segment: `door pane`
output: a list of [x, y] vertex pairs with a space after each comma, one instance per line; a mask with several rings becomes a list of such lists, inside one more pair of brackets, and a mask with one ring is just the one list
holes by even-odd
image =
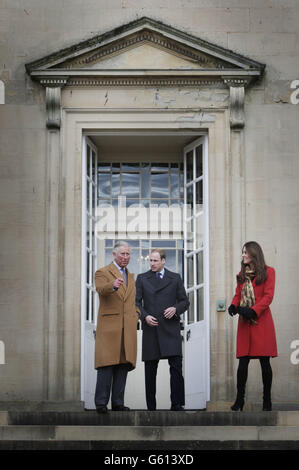
[[204, 231], [204, 217], [202, 213], [201, 215], [197, 216], [195, 220], [196, 228], [196, 249], [200, 249], [203, 248], [203, 244], [204, 240], [203, 241]]
[[196, 258], [197, 256], [197, 284], [201, 284], [204, 282], [203, 273], [203, 253], [202, 251], [198, 253], [197, 252]]
[[193, 287], [194, 283], [194, 264], [193, 255], [192, 255], [188, 257], [187, 258], [187, 288]]
[[189, 301], [190, 303], [189, 308], [187, 312], [188, 321], [186, 322], [189, 324], [194, 322], [194, 291], [190, 291], [188, 294]]
[[111, 183], [112, 197], [118, 197], [120, 194], [120, 173], [118, 172], [114, 172], [116, 173], [112, 173], [111, 178]]
[[98, 197], [101, 198], [106, 198], [110, 196], [110, 173], [98, 173]]
[[189, 151], [186, 156], [186, 164], [187, 168], [186, 169], [186, 173], [187, 183], [192, 181], [194, 179], [193, 176], [193, 150], [191, 151]]
[[152, 173], [151, 176], [151, 197], [154, 198], [168, 198], [168, 173]]
[[202, 149], [202, 145], [201, 145], [197, 147], [196, 148], [196, 173], [195, 178], [202, 176], [203, 172], [203, 160]]
[[131, 198], [138, 198], [139, 196], [139, 173], [122, 173], [122, 190], [121, 194]]
[[196, 292], [197, 298], [197, 321], [200, 321], [204, 319], [204, 292], [203, 288], [199, 288]]
[[196, 203], [197, 207], [196, 210], [197, 212], [202, 209], [203, 201], [203, 181], [201, 180], [197, 182], [196, 181], [195, 187], [196, 185]]

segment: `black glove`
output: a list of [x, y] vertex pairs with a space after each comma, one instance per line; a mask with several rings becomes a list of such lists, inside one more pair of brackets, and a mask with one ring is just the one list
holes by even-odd
[[253, 320], [257, 318], [257, 315], [255, 311], [249, 307], [243, 307], [239, 306], [238, 308], [237, 306], [237, 313], [238, 313], [243, 317], [248, 320]]
[[237, 314], [236, 308], [235, 305], [231, 304], [228, 308], [228, 312], [230, 316], [233, 316]]

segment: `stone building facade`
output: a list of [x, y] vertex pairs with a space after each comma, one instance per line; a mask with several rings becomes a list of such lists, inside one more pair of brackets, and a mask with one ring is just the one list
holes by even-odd
[[[277, 283], [272, 309], [276, 329], [279, 357], [272, 360], [274, 374], [273, 403], [297, 402], [299, 389], [299, 330], [296, 295], [298, 280], [299, 176], [298, 141], [299, 101], [298, 38], [299, 2], [295, 0], [171, 0], [113, 0], [13, 1], [3, 0], [0, 7], [1, 55], [0, 75], [1, 231], [0, 401], [69, 402], [86, 402], [93, 385], [92, 354], [96, 299], [86, 270], [104, 265], [112, 251], [108, 242], [114, 238], [107, 228], [99, 236], [94, 249], [85, 251], [94, 231], [92, 212], [102, 197], [114, 209], [118, 195], [141, 201], [148, 210], [154, 199], [171, 202], [170, 191], [179, 208], [188, 201], [188, 187], [194, 187], [194, 201], [201, 207], [191, 220], [193, 228], [168, 237], [170, 258], [186, 278], [190, 296], [196, 297], [193, 314], [186, 317], [183, 339], [188, 360], [185, 364], [191, 408], [196, 406], [191, 394], [202, 394], [203, 402], [231, 402], [234, 398], [237, 361], [235, 357], [236, 318], [231, 319], [225, 311], [233, 295], [242, 246], [245, 241], [256, 240], [263, 246], [267, 263], [276, 269]], [[261, 401], [261, 376], [258, 362], [250, 366], [247, 399], [252, 402]], [[133, 195], [123, 181], [141, 181], [147, 164], [151, 167], [151, 195]], [[138, 238], [127, 232], [120, 234], [134, 241], [136, 259], [145, 255], [148, 240], [157, 243], [157, 238], [140, 228]], [[202, 163], [201, 174], [196, 162], [188, 168], [188, 152], [201, 152]], [[169, 182], [169, 194], [154, 193], [154, 179]], [[143, 379], [140, 363], [138, 374], [128, 389], [128, 402]], [[192, 252], [186, 249], [188, 233], [196, 234]], [[99, 186], [94, 202], [93, 183]], [[108, 172], [112, 188], [106, 185]], [[196, 199], [199, 185], [202, 196]], [[180, 174], [175, 185], [170, 182]], [[89, 222], [92, 229], [86, 237]]]

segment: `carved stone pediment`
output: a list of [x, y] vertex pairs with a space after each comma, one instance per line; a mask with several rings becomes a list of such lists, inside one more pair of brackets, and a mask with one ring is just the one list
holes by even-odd
[[[238, 129], [244, 126], [244, 90], [247, 85], [260, 77], [264, 69], [264, 65], [251, 59], [161, 23], [148, 18], [142, 18], [126, 25], [62, 50], [26, 65], [26, 69], [31, 78], [38, 81], [47, 88], [61, 88], [65, 86], [80, 87], [122, 86], [159, 87], [167, 86], [192, 87], [228, 87], [230, 91], [231, 127]], [[52, 110], [49, 122], [59, 126], [59, 118], [53, 117], [59, 106], [52, 103], [57, 103], [58, 92], [48, 92], [49, 104], [48, 108]]]
[[218, 46], [212, 44], [159, 22], [146, 18], [142, 18], [133, 22], [60, 51], [26, 65], [27, 71], [33, 79], [39, 80], [42, 84], [50, 86], [65, 84], [79, 85], [98, 84], [120, 84], [119, 80], [127, 80], [127, 85], [140, 83], [153, 85], [158, 84], [171, 84], [169, 80], [176, 81], [181, 86], [185, 84], [189, 85], [196, 82], [206, 84], [210, 81], [214, 83], [220, 80], [223, 85], [226, 76], [244, 78], [248, 81], [258, 77], [263, 73], [264, 65]]

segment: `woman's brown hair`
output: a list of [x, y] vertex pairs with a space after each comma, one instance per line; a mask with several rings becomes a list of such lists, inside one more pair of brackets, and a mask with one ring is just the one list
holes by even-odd
[[[262, 249], [258, 243], [254, 241], [251, 241], [244, 244], [243, 249], [245, 248], [247, 253], [251, 258], [251, 263], [255, 272], [256, 276], [256, 285], [260, 284], [267, 279], [267, 267], [265, 262], [264, 255]], [[246, 266], [242, 259], [241, 266], [241, 272], [237, 276], [237, 283], [241, 283], [245, 282]]]

